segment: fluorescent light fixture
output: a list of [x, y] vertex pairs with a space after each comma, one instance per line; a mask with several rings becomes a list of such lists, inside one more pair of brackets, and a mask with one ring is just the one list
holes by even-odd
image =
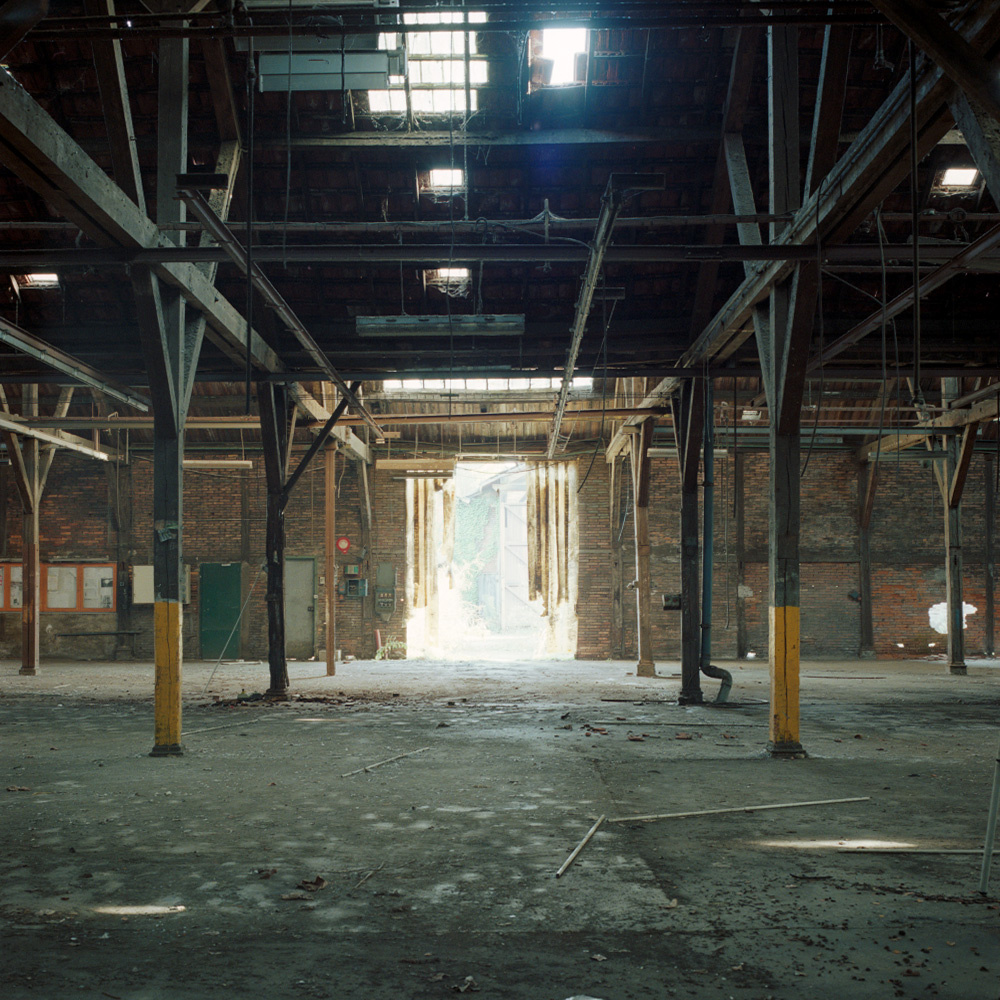
[[253, 460], [219, 459], [185, 459], [183, 461], [183, 468], [188, 469], [253, 469]]
[[59, 275], [53, 272], [34, 272], [18, 277], [18, 284], [22, 287], [28, 287], [38, 289], [49, 289], [58, 288], [60, 284]]
[[360, 316], [356, 318], [356, 332], [359, 337], [382, 337], [405, 336], [409, 337], [462, 336], [521, 336], [524, 332], [524, 315], [485, 315], [436, 316]]
[[587, 30], [583, 28], [542, 29], [542, 57], [553, 62], [549, 85], [556, 86], [572, 84], [576, 82], [576, 55], [587, 51]]
[[979, 176], [979, 171], [973, 167], [952, 167], [944, 170], [940, 183], [942, 187], [971, 187], [976, 186]]
[[456, 459], [452, 458], [428, 459], [408, 459], [376, 458], [376, 470], [401, 473], [400, 478], [442, 479], [451, 478], [454, 474]]
[[443, 267], [430, 271], [430, 275], [440, 280], [457, 281], [466, 280], [470, 277], [470, 272], [468, 268], [458, 267]]

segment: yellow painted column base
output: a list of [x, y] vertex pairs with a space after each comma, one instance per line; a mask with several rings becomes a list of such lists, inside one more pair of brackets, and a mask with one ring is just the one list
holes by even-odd
[[800, 705], [799, 688], [800, 666], [800, 610], [798, 606], [773, 607], [769, 609], [770, 732], [769, 752], [774, 756], [805, 756], [800, 741]]
[[155, 668], [154, 713], [155, 738], [151, 756], [172, 756], [182, 754], [181, 735], [182, 604], [172, 601], [157, 601], [154, 605], [154, 662]]

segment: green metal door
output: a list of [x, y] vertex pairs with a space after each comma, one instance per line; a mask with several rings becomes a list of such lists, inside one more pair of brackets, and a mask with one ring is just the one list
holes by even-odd
[[241, 603], [241, 563], [200, 563], [199, 597], [201, 658], [214, 661], [222, 657], [236, 659], [240, 657], [240, 630], [237, 626]]

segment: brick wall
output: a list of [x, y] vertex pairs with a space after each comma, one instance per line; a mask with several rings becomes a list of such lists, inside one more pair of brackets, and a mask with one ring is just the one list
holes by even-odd
[[[942, 503], [931, 470], [918, 460], [883, 458], [871, 527], [873, 615], [876, 650], [880, 656], [910, 657], [943, 654], [946, 639], [929, 627], [928, 608], [945, 598]], [[152, 658], [152, 607], [128, 605], [130, 566], [152, 561], [152, 464], [147, 453], [134, 455], [131, 466], [115, 469], [61, 452], [54, 463], [40, 516], [42, 561], [118, 561], [121, 584], [117, 614], [102, 618], [102, 629], [136, 630], [135, 655]], [[816, 452], [802, 483], [801, 561], [803, 656], [855, 656], [859, 652], [859, 546], [857, 522], [857, 468], [849, 454]], [[242, 563], [243, 594], [249, 595], [238, 654], [249, 659], [266, 658], [265, 576], [257, 573], [263, 560], [266, 495], [262, 460], [256, 452], [254, 470], [189, 471], [185, 478], [184, 562], [192, 568], [191, 602], [184, 608], [185, 655], [199, 658], [199, 566], [203, 563]], [[360, 563], [370, 591], [368, 598], [338, 598], [335, 643], [344, 653], [366, 658], [376, 653], [376, 634], [405, 641], [405, 483], [390, 473], [369, 471], [372, 511], [371, 534], [365, 533], [358, 465], [337, 457], [336, 534], [351, 539], [351, 552], [337, 556], [337, 564]], [[743, 452], [743, 539], [738, 538], [734, 457], [720, 454], [716, 467], [713, 653], [721, 660], [742, 654], [767, 655], [767, 453]], [[621, 500], [620, 530], [612, 535], [609, 513], [609, 467], [599, 456], [578, 496], [580, 559], [578, 657], [636, 656], [634, 591], [623, 588], [635, 577], [631, 488], [627, 469], [616, 478]], [[679, 590], [679, 479], [675, 460], [653, 459], [650, 499], [653, 652], [658, 660], [677, 660], [680, 650], [679, 613], [661, 611], [660, 594]], [[301, 479], [286, 512], [287, 555], [316, 560], [315, 649], [322, 656], [326, 644], [324, 541], [325, 479], [321, 456]], [[965, 634], [967, 655], [977, 655], [984, 647], [984, 459], [974, 458], [963, 503], [965, 600], [976, 607]], [[96, 616], [42, 613], [42, 654], [48, 657], [85, 658], [132, 654], [132, 638], [75, 639], [58, 634], [93, 629]], [[0, 479], [0, 522], [6, 559], [20, 558], [21, 509], [9, 473]], [[397, 570], [397, 606], [386, 622], [375, 615], [374, 589], [376, 566], [384, 562]], [[0, 655], [19, 656], [19, 613], [0, 613]], [[617, 587], [621, 594], [620, 628], [612, 604]], [[616, 548], [620, 564], [620, 580], [616, 578]], [[580, 483], [588, 469], [580, 462]]]

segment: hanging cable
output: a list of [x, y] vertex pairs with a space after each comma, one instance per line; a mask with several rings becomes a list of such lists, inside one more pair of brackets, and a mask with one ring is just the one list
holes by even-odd
[[283, 268], [287, 270], [287, 244], [291, 179], [291, 108], [293, 44], [292, 22], [293, 10], [293, 0], [289, 0], [288, 7], [288, 58], [285, 132], [286, 130], [286, 167], [284, 212], [282, 234], [282, 260]]
[[[247, 126], [246, 215], [246, 316], [245, 375], [245, 413], [250, 416], [251, 410], [253, 305], [253, 234], [252, 229], [253, 209], [254, 161], [254, 115], [257, 74], [254, 56], [254, 41], [252, 36], [249, 40], [246, 76], [247, 106]], [[248, 24], [253, 24], [248, 17]]]
[[910, 128], [910, 181], [912, 258], [913, 310], [914, 338], [914, 370], [913, 401], [915, 405], [922, 406], [923, 402], [920, 367], [922, 343], [920, 294], [920, 281], [918, 179], [917, 175], [918, 165], [916, 105], [916, 53], [912, 40], [908, 40], [909, 68]]

